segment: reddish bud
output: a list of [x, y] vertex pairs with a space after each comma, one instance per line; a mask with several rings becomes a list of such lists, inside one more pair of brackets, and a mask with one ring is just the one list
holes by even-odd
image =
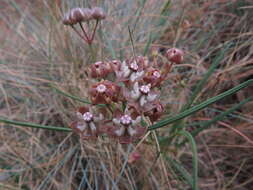
[[121, 65], [121, 61], [119, 60], [113, 60], [110, 62], [111, 68], [115, 73], [118, 73], [120, 71]]
[[166, 55], [167, 59], [172, 62], [175, 63], [179, 64], [180, 63], [183, 61], [183, 54], [184, 54], [182, 50], [176, 48], [172, 48], [168, 50], [167, 49]]
[[106, 62], [102, 62], [100, 61], [98, 62], [97, 62], [91, 65], [90, 68], [91, 77], [94, 78], [104, 78], [112, 71], [110, 63]]

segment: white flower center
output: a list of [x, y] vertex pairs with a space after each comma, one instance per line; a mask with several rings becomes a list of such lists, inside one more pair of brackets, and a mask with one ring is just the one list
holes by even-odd
[[140, 87], [140, 91], [145, 94], [148, 94], [150, 91], [150, 86], [148, 85], [144, 85]]
[[126, 125], [128, 125], [132, 123], [132, 120], [130, 116], [129, 115], [125, 115], [121, 117], [120, 120], [121, 124]]
[[87, 112], [83, 114], [83, 118], [86, 122], [90, 122], [93, 118], [93, 115], [89, 112]]
[[106, 91], [106, 86], [103, 84], [101, 84], [97, 86], [96, 89], [99, 93], [102, 93]]
[[130, 64], [130, 68], [135, 71], [137, 71], [139, 67], [138, 66], [138, 65], [135, 61]]
[[155, 78], [160, 78], [161, 75], [159, 71], [154, 71], [153, 74], [153, 76], [157, 77]]

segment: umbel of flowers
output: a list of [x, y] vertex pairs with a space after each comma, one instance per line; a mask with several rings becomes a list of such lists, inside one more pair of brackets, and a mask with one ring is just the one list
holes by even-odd
[[[114, 60], [98, 61], [89, 65], [89, 73], [90, 81], [93, 81], [89, 89], [89, 98], [92, 104], [90, 106], [82, 107], [76, 112], [76, 120], [70, 126], [82, 139], [96, 139], [99, 135], [108, 136], [122, 143], [131, 143], [141, 138], [147, 130], [148, 124], [152, 124], [158, 120], [163, 114], [164, 110], [164, 106], [159, 97], [163, 82], [167, 79], [168, 74], [171, 70], [173, 64], [180, 64], [183, 60], [183, 52], [175, 47], [167, 50], [165, 58], [159, 59], [154, 58], [152, 59], [142, 56], [136, 56], [123, 60]], [[86, 9], [76, 8], [69, 11], [64, 18], [64, 24], [73, 26], [74, 24], [93, 19], [97, 21], [105, 18], [105, 14], [101, 8]], [[86, 41], [89, 43], [93, 38], [87, 37]]]

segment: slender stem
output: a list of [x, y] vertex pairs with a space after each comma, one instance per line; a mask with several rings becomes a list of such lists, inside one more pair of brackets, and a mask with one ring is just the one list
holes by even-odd
[[135, 61], [136, 61], [135, 47], [134, 46], [132, 33], [130, 28], [128, 25], [128, 29], [131, 42], [133, 53]]
[[[59, 89], [52, 84], [51, 83], [48, 85], [58, 93], [62, 95], [70, 98], [77, 101], [87, 104], [91, 104], [93, 103], [89, 101], [78, 97], [76, 96], [74, 96], [63, 91]], [[103, 107], [107, 105], [103, 104], [97, 104], [94, 106], [99, 106]]]
[[98, 24], [99, 20], [96, 20], [96, 23], [91, 37], [90, 41], [92, 44], [93, 39], [94, 41], [95, 34]]
[[91, 44], [92, 41], [85, 30], [81, 22], [79, 22], [79, 24], [84, 35], [87, 40], [87, 43], [90, 44]]
[[92, 43], [88, 43], [89, 48], [91, 53], [91, 58], [92, 60], [90, 61], [94, 63], [96, 60], [96, 53], [93, 49]]
[[79, 31], [72, 25], [71, 26], [72, 28], [78, 35], [80, 37], [87, 43], [89, 43], [88, 39], [87, 39], [81, 35]]
[[7, 123], [7, 124], [11, 124], [25, 127], [37, 128], [50, 130], [61, 131], [66, 132], [70, 132], [73, 130], [71, 129], [66, 127], [62, 127], [48, 126], [36, 124], [33, 123], [23, 122], [11, 120], [0, 117], [0, 122]]

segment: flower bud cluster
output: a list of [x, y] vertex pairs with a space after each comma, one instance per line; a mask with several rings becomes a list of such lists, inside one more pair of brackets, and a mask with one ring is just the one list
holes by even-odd
[[64, 15], [63, 22], [63, 24], [68, 25], [74, 25], [81, 22], [86, 22], [92, 20], [101, 20], [106, 18], [106, 16], [103, 10], [99, 7], [95, 7], [91, 9], [87, 8], [74, 8], [72, 9]]
[[121, 143], [130, 143], [139, 139], [145, 134], [147, 127], [143, 124], [146, 123], [151, 124], [157, 121], [163, 114], [164, 110], [164, 106], [159, 97], [163, 82], [165, 81], [173, 63], [181, 63], [183, 59], [183, 52], [177, 48], [168, 49], [166, 56], [168, 60], [157, 63], [157, 60], [149, 61], [147, 57], [140, 56], [122, 61], [118, 60], [106, 61], [101, 61], [91, 64], [89, 68], [89, 76], [94, 81], [89, 90], [90, 101], [92, 102], [92, 106], [85, 108], [81, 108], [77, 113], [77, 121], [72, 124], [71, 127], [84, 138], [95, 138], [101, 134], [106, 134], [110, 137], [117, 139]]
[[[95, 7], [91, 9], [87, 8], [83, 8], [77, 7], [79, 8], [74, 8], [69, 11], [64, 15], [63, 20], [63, 24], [71, 26], [75, 31], [83, 40], [89, 44], [91, 44], [94, 38], [94, 37], [97, 27], [98, 22], [106, 18], [106, 14], [104, 13], [103, 9], [99, 7]], [[89, 22], [91, 21], [94, 20], [96, 21], [94, 29], [91, 35], [90, 37], [85, 29], [82, 24], [84, 22]], [[83, 35], [73, 26], [77, 24], [79, 24], [82, 30], [83, 34]]]

